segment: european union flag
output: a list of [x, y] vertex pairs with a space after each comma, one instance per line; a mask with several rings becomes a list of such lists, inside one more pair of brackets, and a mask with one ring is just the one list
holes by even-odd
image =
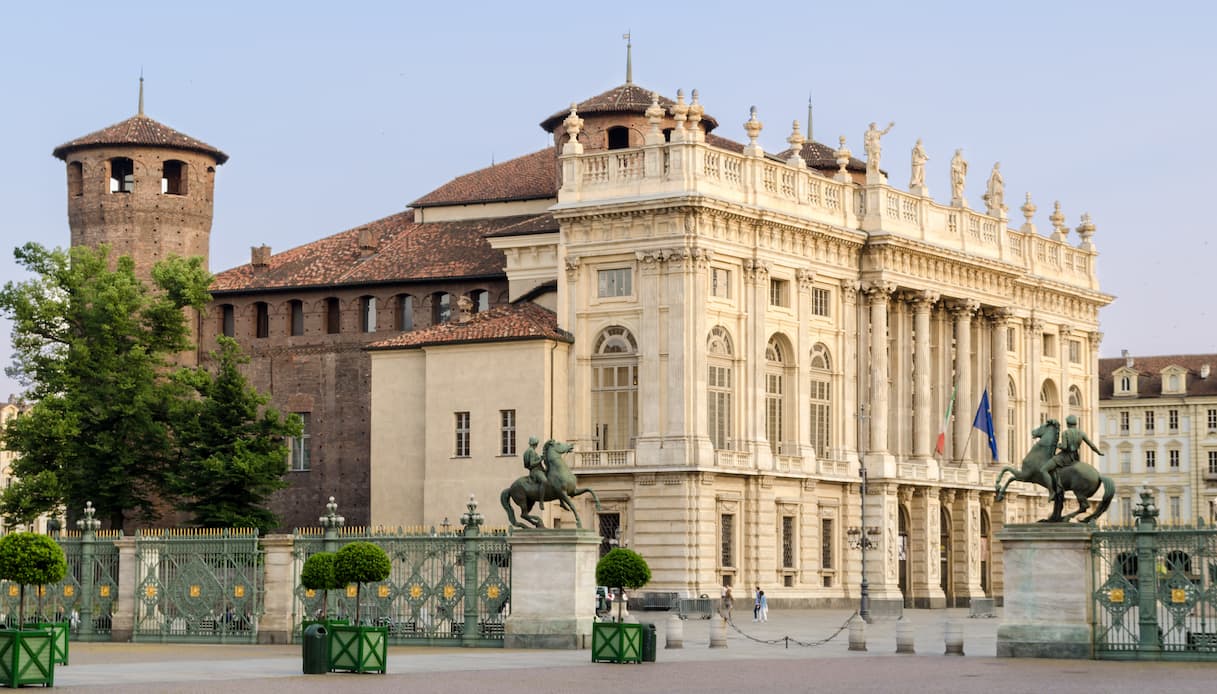
[[987, 388], [982, 394], [981, 400], [973, 422], [973, 426], [982, 430], [987, 436], [989, 448], [994, 461], [998, 461], [998, 452], [992, 415], [989, 403], [989, 398]]

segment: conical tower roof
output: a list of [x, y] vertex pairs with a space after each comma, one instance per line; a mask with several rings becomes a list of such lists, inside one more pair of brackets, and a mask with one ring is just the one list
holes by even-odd
[[51, 153], [56, 157], [64, 161], [72, 151], [95, 147], [118, 146], [142, 146], [181, 149], [200, 152], [215, 157], [217, 164], [223, 164], [230, 158], [224, 152], [208, 144], [170, 128], [141, 113], [133, 117], [58, 146]]
[[[578, 115], [623, 113], [644, 114], [652, 102], [653, 91], [630, 82], [619, 86], [585, 100], [575, 105]], [[539, 125], [548, 132], [553, 132], [569, 114], [569, 108], [565, 108], [546, 119]], [[701, 119], [707, 133], [718, 126], [716, 119], [708, 115], [703, 115]], [[667, 110], [677, 102], [659, 94], [659, 104]]]

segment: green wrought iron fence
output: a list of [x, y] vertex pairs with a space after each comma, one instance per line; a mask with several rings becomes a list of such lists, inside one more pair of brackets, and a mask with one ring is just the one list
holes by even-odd
[[1143, 504], [1138, 507], [1138, 523], [1135, 528], [1098, 531], [1092, 536], [1092, 554], [1094, 575], [1094, 643], [1096, 658], [1117, 659], [1217, 660], [1217, 527], [1158, 528], [1155, 520], [1157, 512], [1149, 498], [1143, 494]]
[[258, 621], [262, 612], [264, 566], [257, 531], [252, 529], [171, 529], [138, 532], [136, 536], [136, 565], [133, 639], [139, 641], [183, 641], [249, 643], [256, 642]]
[[[296, 592], [293, 637], [298, 638], [302, 621], [321, 618], [323, 593], [304, 589], [299, 583], [300, 570], [308, 556], [319, 551], [335, 551], [347, 542], [366, 541], [380, 545], [391, 558], [392, 572], [387, 581], [365, 585], [361, 593], [360, 618], [363, 623], [388, 627], [391, 644], [502, 646], [504, 619], [508, 612], [510, 591], [510, 552], [506, 529], [489, 530], [486, 535], [476, 526], [466, 525], [461, 532], [420, 528], [336, 528], [324, 533], [321, 529], [297, 529], [293, 552]], [[350, 585], [344, 590], [330, 591], [327, 616], [332, 619], [354, 619], [356, 588]]]
[[[73, 639], [88, 641], [109, 641], [114, 606], [118, 592], [119, 555], [115, 541], [122, 537], [121, 531], [109, 530], [82, 534], [77, 531], [59, 533], [55, 538], [65, 552], [68, 570], [62, 582], [41, 587], [27, 586], [25, 612], [27, 622], [45, 620], [69, 622]], [[16, 627], [19, 612], [20, 586], [3, 580], [0, 584], [0, 623]]]

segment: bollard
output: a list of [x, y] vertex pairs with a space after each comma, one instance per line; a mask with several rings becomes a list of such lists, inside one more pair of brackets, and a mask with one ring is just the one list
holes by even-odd
[[666, 626], [665, 649], [678, 649], [683, 648], [683, 622], [678, 615], [673, 614], [668, 617]]
[[853, 651], [867, 651], [865, 629], [866, 631], [866, 624], [859, 616], [855, 616], [849, 625], [849, 637], [848, 650]]
[[945, 655], [964, 655], [963, 640], [963, 633], [961, 625], [957, 622], [948, 620], [945, 625]]
[[727, 640], [726, 621], [720, 615], [715, 615], [710, 619], [709, 640], [709, 648], [727, 648]]
[[901, 654], [915, 654], [913, 625], [904, 618], [900, 618], [896, 623], [896, 653]]

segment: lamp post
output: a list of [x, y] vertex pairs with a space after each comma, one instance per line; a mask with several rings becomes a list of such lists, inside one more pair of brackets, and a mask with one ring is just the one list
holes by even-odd
[[860, 516], [860, 526], [850, 527], [846, 533], [850, 547], [861, 551], [861, 573], [859, 615], [867, 624], [871, 622], [869, 606], [869, 585], [867, 575], [867, 550], [877, 548], [878, 544], [873, 538], [878, 536], [880, 531], [877, 526], [867, 527], [866, 522], [866, 501], [868, 477], [865, 462], [865, 448], [864, 443], [869, 417], [866, 413], [866, 405], [860, 405], [858, 417], [859, 421], [859, 438]]

